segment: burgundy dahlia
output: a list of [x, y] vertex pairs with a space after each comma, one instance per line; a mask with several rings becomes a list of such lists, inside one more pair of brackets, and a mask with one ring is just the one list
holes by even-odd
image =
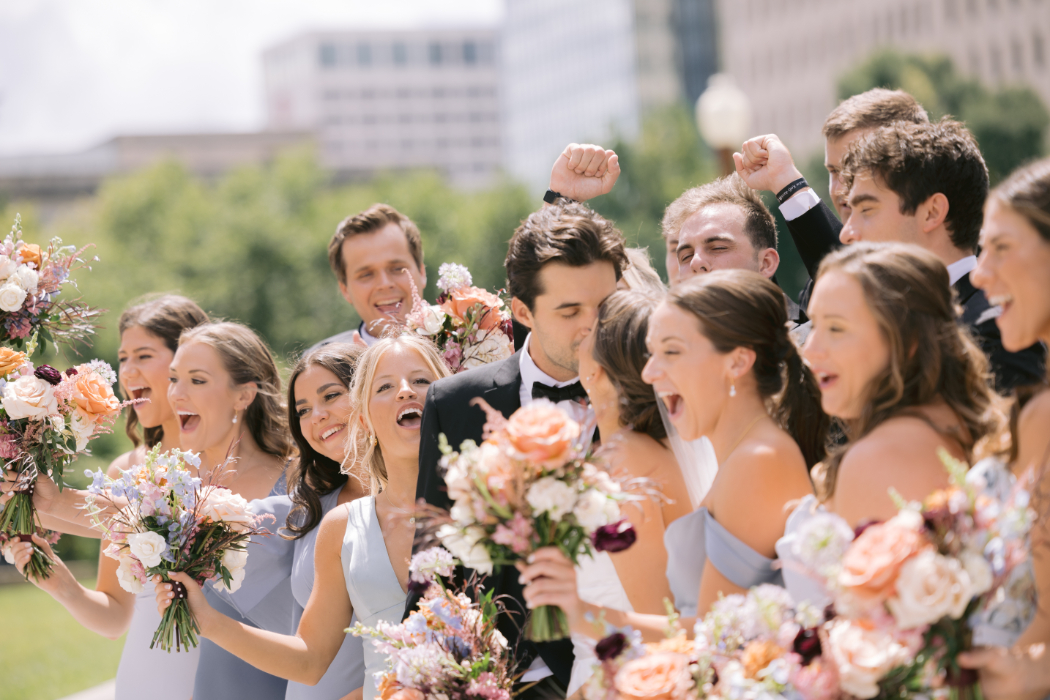
[[803, 666], [809, 665], [813, 660], [821, 655], [822, 649], [818, 633], [816, 628], [801, 629], [793, 641], [792, 650], [801, 657]]
[[633, 525], [625, 519], [618, 522], [600, 527], [591, 535], [593, 546], [598, 551], [613, 553], [622, 551], [633, 545], [637, 539], [637, 535]]
[[606, 661], [614, 659], [620, 655], [624, 650], [626, 646], [626, 638], [624, 634], [617, 632], [602, 639], [596, 643], [595, 650], [598, 659], [602, 661]]
[[44, 364], [36, 368], [34, 372], [35, 376], [46, 381], [53, 386], [58, 385], [62, 380], [62, 375], [60, 371], [48, 365]]

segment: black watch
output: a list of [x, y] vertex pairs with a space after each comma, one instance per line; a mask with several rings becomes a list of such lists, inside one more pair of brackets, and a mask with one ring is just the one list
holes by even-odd
[[562, 194], [549, 189], [547, 189], [543, 197], [544, 202], [549, 204], [553, 204], [556, 199], [560, 198], [569, 199]]

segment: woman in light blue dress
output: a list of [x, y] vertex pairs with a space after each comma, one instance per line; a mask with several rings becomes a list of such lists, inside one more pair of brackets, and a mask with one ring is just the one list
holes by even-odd
[[[308, 685], [319, 683], [338, 654], [353, 617], [371, 627], [382, 621], [397, 623], [403, 617], [408, 579], [408, 568], [415, 528], [413, 519], [421, 420], [426, 391], [430, 383], [449, 374], [436, 348], [426, 340], [408, 335], [381, 340], [362, 354], [350, 393], [353, 412], [349, 422], [349, 463], [364, 465], [368, 474], [370, 495], [336, 507], [323, 518], [316, 538], [314, 586], [294, 636], [247, 626], [215, 610], [190, 578], [180, 573], [171, 577], [187, 585], [188, 602], [204, 636], [236, 656], [269, 673]], [[376, 698], [375, 674], [385, 671], [385, 658], [366, 644], [364, 697], [368, 700]], [[160, 611], [171, 603], [170, 584], [160, 584], [157, 596]]]
[[[647, 344], [651, 356], [642, 375], [666, 405], [671, 424], [686, 442], [708, 436], [720, 467], [698, 510], [669, 524], [664, 536], [668, 554], [668, 579], [686, 630], [693, 630], [690, 618], [705, 610], [723, 594], [739, 593], [758, 583], [778, 581], [774, 545], [784, 530], [788, 503], [812, 493], [807, 467], [822, 458], [828, 420], [820, 409], [817, 383], [803, 364], [788, 333], [785, 297], [776, 285], [756, 273], [740, 270], [718, 271], [678, 284], [650, 317]], [[587, 620], [602, 614], [613, 626], [631, 625], [653, 641], [665, 637], [666, 617], [613, 610], [581, 602], [577, 593], [573, 566], [554, 548], [538, 551], [533, 564], [524, 568], [525, 597], [531, 606], [558, 605], [567, 613], [573, 632], [599, 637], [603, 631]], [[683, 464], [682, 469], [700, 469], [699, 464]]]
[[[251, 502], [254, 513], [271, 516], [270, 536], [252, 538], [243, 586], [232, 594], [220, 587], [216, 590], [243, 616], [262, 629], [285, 634], [297, 629], [314, 585], [314, 554], [319, 525], [324, 516], [337, 507], [368, 494], [366, 483], [358, 476], [350, 478], [339, 470], [346, 459], [346, 445], [351, 409], [349, 390], [362, 345], [329, 344], [308, 352], [298, 361], [289, 378], [288, 406], [290, 431], [299, 448], [299, 455], [288, 471], [288, 494]], [[364, 684], [364, 644], [361, 638], [347, 634], [336, 657], [316, 686], [289, 681], [285, 700], [339, 700]], [[290, 618], [273, 607], [276, 600], [287, 600], [288, 589], [292, 596]]]

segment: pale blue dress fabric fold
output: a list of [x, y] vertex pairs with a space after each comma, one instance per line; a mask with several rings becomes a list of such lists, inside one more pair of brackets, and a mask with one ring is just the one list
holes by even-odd
[[[341, 553], [342, 564], [348, 594], [357, 619], [366, 626], [373, 627], [380, 621], [397, 624], [403, 617], [407, 595], [403, 590], [390, 561], [376, 512], [374, 497], [364, 497], [347, 504], [348, 520]], [[387, 657], [376, 650], [371, 642], [367, 641], [364, 646], [365, 680], [363, 687], [364, 700], [373, 700], [377, 697], [376, 674], [382, 675], [387, 669]]]
[[706, 560], [710, 560], [720, 573], [737, 586], [747, 588], [764, 583], [784, 585], [779, 569], [774, 568], [775, 559], [765, 557], [737, 538], [714, 519], [705, 506], [700, 508], [670, 523], [665, 531], [664, 540], [668, 555], [667, 575], [669, 584], [675, 599], [675, 606], [682, 616], [697, 616], [699, 587]]
[[[292, 541], [282, 538], [276, 531], [286, 523], [292, 506], [289, 496], [272, 496], [251, 503], [252, 511], [258, 515], [272, 515], [273, 519], [267, 527], [273, 533], [268, 537], [254, 537], [250, 548], [244, 583], [235, 594], [219, 589], [220, 595], [228, 600], [241, 615], [262, 629], [283, 634], [295, 634], [314, 584], [314, 555], [320, 524], [301, 538]], [[363, 639], [347, 635], [336, 657], [321, 680], [314, 687], [288, 680], [285, 700], [337, 700], [364, 684]], [[341, 488], [320, 497], [322, 517], [337, 506]], [[272, 596], [279, 596], [287, 602], [289, 586], [291, 595], [289, 611], [276, 611], [270, 601]]]
[[[228, 700], [232, 698], [251, 698], [255, 700], [284, 700], [287, 689], [287, 681], [262, 671], [226, 651], [208, 639], [201, 639], [200, 654], [193, 691], [193, 700]], [[257, 593], [258, 598], [250, 608], [251, 615], [265, 624], [291, 632], [292, 596], [290, 582], [290, 550], [278, 545], [277, 551], [259, 559], [267, 559], [270, 563], [266, 566], [258, 566], [262, 562], [256, 561], [256, 576], [273, 577], [280, 583], [263, 593]], [[204, 586], [204, 594], [214, 608], [232, 619], [251, 626], [261, 627], [239, 612], [227, 597], [217, 591], [213, 584]], [[286, 483], [283, 474], [271, 491], [270, 497], [285, 495]], [[258, 541], [278, 539], [275, 534], [268, 538], [254, 538], [250, 548]], [[249, 574], [247, 570], [242, 587], [249, 585]], [[269, 524], [268, 529], [279, 527], [279, 522]], [[249, 564], [255, 551], [249, 549]]]

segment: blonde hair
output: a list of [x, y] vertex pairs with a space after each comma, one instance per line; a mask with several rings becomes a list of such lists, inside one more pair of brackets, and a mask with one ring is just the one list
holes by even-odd
[[627, 257], [630, 264], [623, 272], [622, 280], [630, 291], [645, 292], [652, 294], [661, 294], [667, 291], [658, 274], [651, 264], [647, 248], [625, 248]]
[[405, 334], [380, 340], [364, 352], [358, 360], [357, 368], [350, 390], [350, 400], [354, 413], [349, 421], [350, 430], [348, 438], [349, 452], [343, 465], [362, 465], [368, 474], [370, 495], [378, 495], [388, 484], [388, 476], [380, 445], [374, 441], [375, 431], [370, 412], [369, 399], [370, 390], [379, 361], [394, 346], [408, 347], [417, 351], [438, 380], [451, 374], [437, 348], [432, 342], [417, 336]]

